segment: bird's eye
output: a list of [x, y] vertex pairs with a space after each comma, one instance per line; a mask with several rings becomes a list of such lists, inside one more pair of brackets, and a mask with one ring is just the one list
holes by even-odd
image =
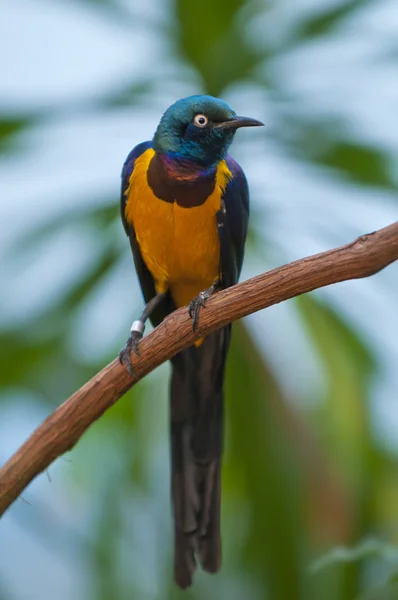
[[208, 119], [205, 115], [201, 114], [197, 114], [194, 118], [193, 122], [194, 122], [195, 125], [201, 128], [205, 128], [208, 123]]

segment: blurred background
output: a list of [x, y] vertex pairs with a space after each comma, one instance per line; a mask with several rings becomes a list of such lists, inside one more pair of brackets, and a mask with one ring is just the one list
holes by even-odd
[[[242, 279], [292, 260], [348, 242], [398, 219], [398, 12], [396, 0], [202, 0], [196, 3], [185, 0], [2, 0], [0, 36], [0, 463], [5, 461], [47, 414], [116, 356], [143, 304], [119, 213], [120, 170], [125, 157], [135, 144], [151, 137], [163, 111], [178, 98], [203, 91], [226, 99], [238, 113], [263, 120], [265, 128], [238, 132], [231, 154], [241, 163], [250, 181], [252, 209], [250, 233]], [[148, 376], [91, 428], [73, 451], [61, 458], [31, 485], [0, 522], [0, 600], [246, 599], [251, 600], [391, 600], [398, 598], [398, 268], [396, 264], [370, 279], [342, 283], [255, 314], [235, 327], [228, 369], [226, 443], [223, 477], [223, 569], [216, 577], [197, 572], [193, 589], [180, 593], [172, 583], [172, 549], [168, 441], [168, 364]]]

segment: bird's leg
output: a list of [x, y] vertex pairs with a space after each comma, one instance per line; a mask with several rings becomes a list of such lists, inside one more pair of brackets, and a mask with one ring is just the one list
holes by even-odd
[[145, 323], [152, 313], [153, 311], [165, 297], [165, 293], [159, 293], [151, 299], [146, 305], [139, 319], [134, 321], [131, 327], [130, 334], [125, 346], [119, 353], [119, 360], [121, 364], [125, 364], [128, 371], [131, 376], [134, 377], [134, 372], [130, 356], [131, 349], [139, 356], [139, 350], [138, 345], [140, 340], [142, 339], [145, 328]]
[[207, 290], [202, 291], [193, 299], [189, 305], [188, 310], [189, 315], [193, 320], [193, 331], [196, 331], [198, 325], [200, 308], [206, 306], [206, 302], [209, 297], [213, 294], [220, 285], [220, 281], [216, 280]]

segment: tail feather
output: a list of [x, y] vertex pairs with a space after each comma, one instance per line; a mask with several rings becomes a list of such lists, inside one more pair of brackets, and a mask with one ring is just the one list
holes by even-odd
[[206, 501], [207, 510], [202, 516], [202, 525], [200, 533], [198, 552], [202, 568], [209, 573], [215, 573], [220, 569], [221, 563], [220, 511], [221, 507], [221, 460], [213, 462], [209, 467], [207, 482], [207, 492], [209, 495]]
[[223, 431], [223, 385], [225, 362], [230, 336], [230, 326], [208, 336], [199, 348], [193, 347], [186, 350], [173, 359], [173, 369], [171, 383], [171, 447], [172, 469], [172, 494], [175, 528], [175, 555], [174, 559], [175, 581], [180, 587], [185, 588], [191, 585], [197, 557], [204, 570], [213, 573], [219, 570], [221, 563], [220, 511], [221, 497], [221, 462]]

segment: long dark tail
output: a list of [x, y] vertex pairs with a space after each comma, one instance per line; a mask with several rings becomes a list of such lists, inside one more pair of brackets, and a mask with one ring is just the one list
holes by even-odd
[[199, 347], [191, 347], [175, 357], [172, 362], [171, 397], [171, 449], [172, 471], [172, 496], [174, 512], [175, 532], [174, 575], [176, 583], [182, 588], [190, 587], [197, 557], [204, 570], [213, 573], [219, 570], [221, 563], [220, 512], [221, 498], [221, 459], [223, 440], [223, 385], [226, 357], [230, 339], [230, 325], [209, 335]]

